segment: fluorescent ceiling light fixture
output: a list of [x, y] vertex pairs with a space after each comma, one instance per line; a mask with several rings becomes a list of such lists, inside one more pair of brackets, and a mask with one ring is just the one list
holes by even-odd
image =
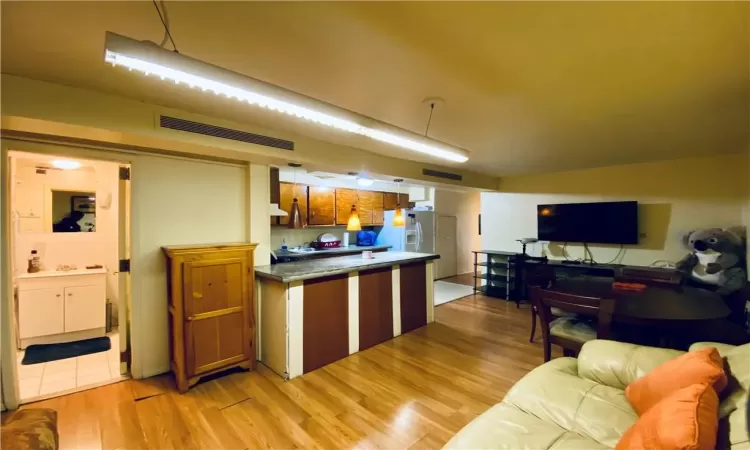
[[364, 177], [361, 177], [357, 178], [357, 183], [359, 186], [366, 187], [372, 186], [374, 182], [374, 180], [370, 178]]
[[77, 169], [81, 167], [81, 163], [76, 161], [68, 160], [53, 160], [51, 163], [54, 167], [59, 169], [68, 170]]
[[[351, 112], [259, 80], [254, 79], [162, 48], [153, 43], [138, 41], [107, 31], [105, 55], [106, 62], [167, 80], [208, 91], [257, 106], [283, 113], [339, 130], [361, 135], [402, 148], [454, 162], [462, 163], [468, 161], [468, 152]], [[358, 122], [373, 124], [366, 126]]]

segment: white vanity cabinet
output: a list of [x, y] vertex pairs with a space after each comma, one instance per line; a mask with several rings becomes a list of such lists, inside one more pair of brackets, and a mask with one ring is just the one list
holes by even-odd
[[29, 345], [67, 342], [101, 336], [105, 336], [106, 312], [106, 269], [94, 269], [62, 272], [43, 272], [32, 274], [22, 274], [17, 277], [18, 289], [18, 333], [22, 349]]

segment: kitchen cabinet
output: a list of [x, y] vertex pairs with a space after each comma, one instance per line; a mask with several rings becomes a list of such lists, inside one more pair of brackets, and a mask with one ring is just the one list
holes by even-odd
[[409, 206], [410, 201], [409, 194], [398, 194], [399, 201], [398, 202], [401, 208], [408, 208]]
[[384, 210], [396, 210], [399, 200], [399, 194], [395, 193], [391, 193], [385, 192], [387, 193], [383, 193], [384, 197]]
[[255, 337], [254, 300], [255, 288], [253, 272], [253, 254], [256, 244], [232, 244], [171, 246], [162, 248], [168, 259], [169, 310], [170, 322], [171, 367], [176, 379], [179, 392], [184, 393], [202, 377], [233, 367], [253, 369], [255, 358]]
[[[280, 183], [280, 208], [290, 214], [294, 198], [297, 197], [301, 216], [306, 222], [308, 218], [308, 186], [299, 184], [289, 183]], [[284, 225], [288, 224], [289, 216], [282, 216], [278, 218], [279, 220], [279, 224]]]
[[308, 186], [308, 202], [309, 216], [308, 225], [334, 225], [336, 222], [336, 192], [333, 188], [314, 186]]
[[370, 192], [370, 196], [372, 200], [372, 225], [384, 225], [384, 193], [380, 192]]
[[359, 212], [359, 201], [357, 191], [349, 189], [335, 189], [336, 205], [336, 225], [346, 225], [348, 221], [352, 205], [356, 205]]
[[365, 191], [359, 191], [358, 193], [359, 203], [357, 208], [359, 213], [360, 221], [362, 225], [373, 225], [373, 212], [374, 206], [373, 201], [374, 199], [373, 192]]
[[18, 275], [18, 326], [21, 349], [33, 344], [49, 344], [86, 339], [105, 335], [106, 313], [106, 269], [93, 269], [91, 270], [77, 270], [64, 272], [50, 271]]

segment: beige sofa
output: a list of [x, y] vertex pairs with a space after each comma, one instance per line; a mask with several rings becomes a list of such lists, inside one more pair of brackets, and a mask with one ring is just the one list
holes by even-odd
[[[444, 446], [449, 449], [613, 449], [622, 435], [638, 418], [625, 397], [624, 390], [628, 384], [662, 363], [683, 353], [679, 351], [648, 347], [604, 340], [593, 340], [584, 345], [578, 358], [558, 358], [536, 368], [519, 381], [508, 393], [501, 403], [494, 406], [468, 424]], [[691, 351], [710, 346], [716, 347], [727, 363], [729, 371], [729, 387], [721, 394], [719, 448], [750, 449], [750, 442], [746, 428], [748, 392], [750, 388], [750, 343], [739, 347], [713, 343], [698, 343], [691, 347]]]

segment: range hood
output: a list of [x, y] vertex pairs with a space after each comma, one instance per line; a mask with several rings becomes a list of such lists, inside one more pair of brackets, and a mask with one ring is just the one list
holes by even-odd
[[288, 216], [287, 212], [279, 208], [278, 203], [271, 203], [270, 206], [269, 211], [269, 215], [272, 216]]

